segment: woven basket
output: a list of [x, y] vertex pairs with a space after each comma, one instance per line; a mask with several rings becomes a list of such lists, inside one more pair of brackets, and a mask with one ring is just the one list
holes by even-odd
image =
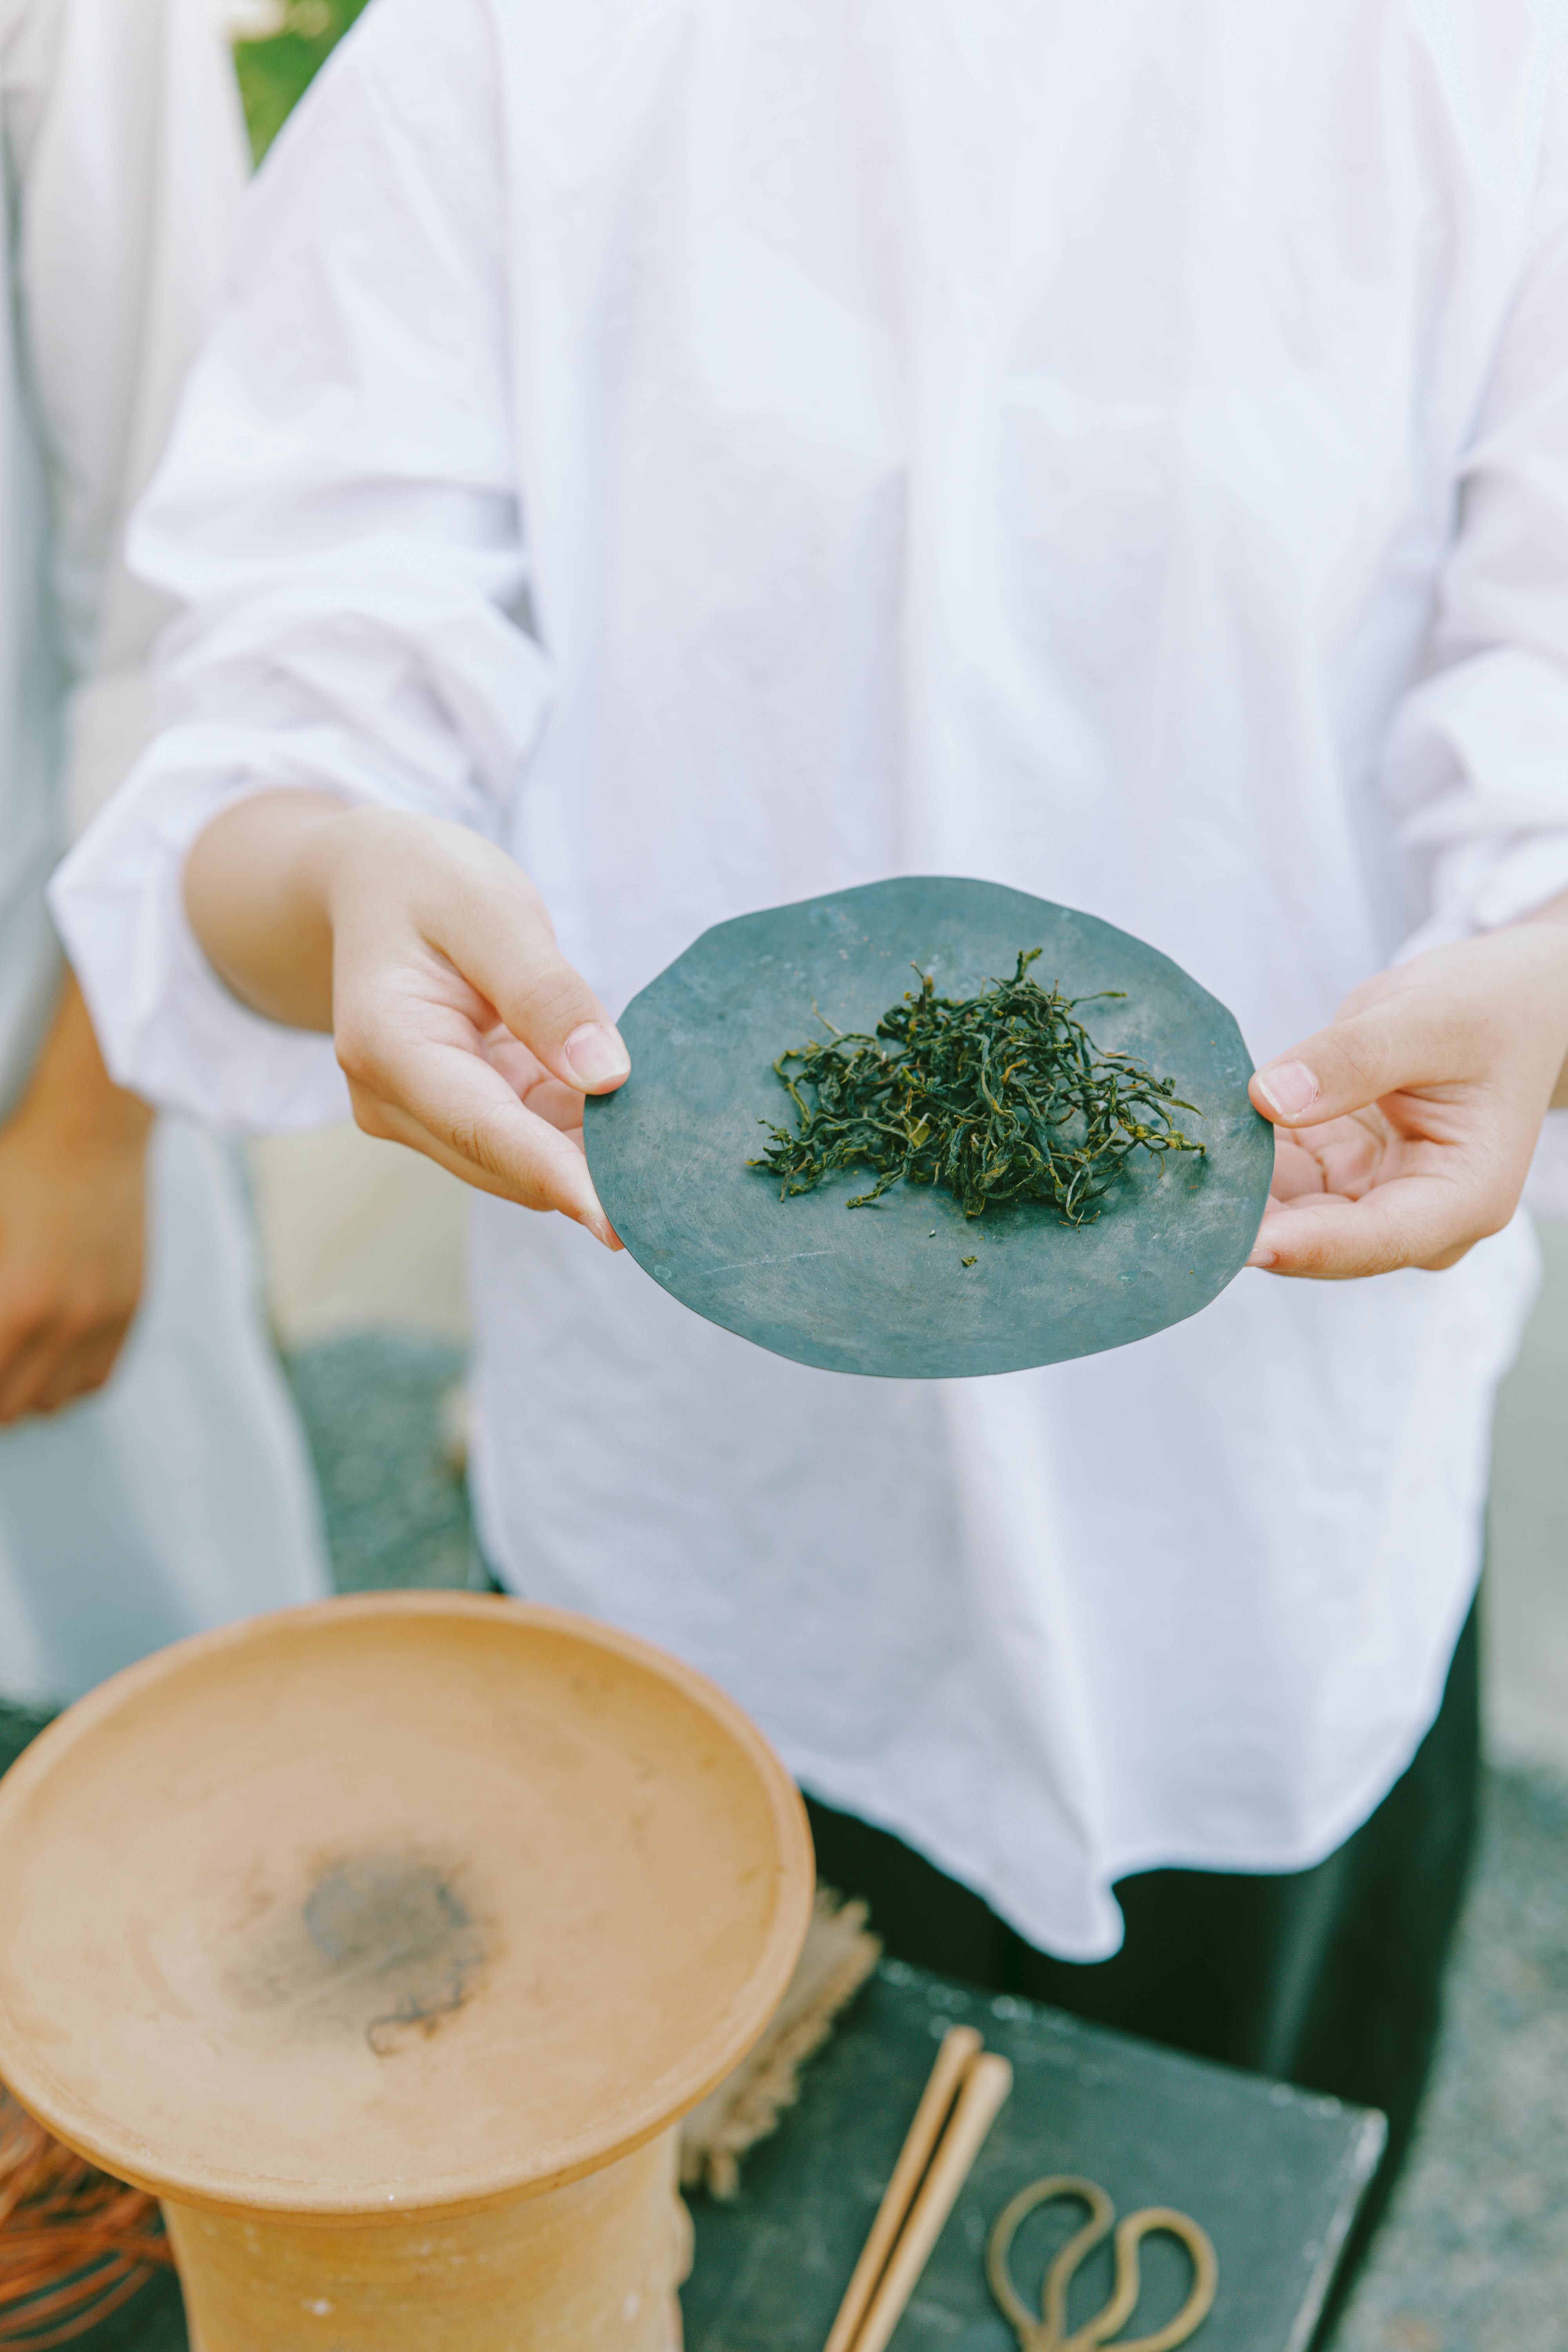
[[79, 2337], [127, 2301], [172, 2262], [156, 2200], [102, 2173], [55, 2140], [0, 2087], [0, 2345], [8, 2352], [43, 2352]]

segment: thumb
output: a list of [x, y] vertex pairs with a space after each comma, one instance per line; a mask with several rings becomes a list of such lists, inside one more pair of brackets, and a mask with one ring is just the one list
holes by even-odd
[[1256, 1071], [1248, 1089], [1255, 1107], [1275, 1124], [1286, 1127], [1317, 1124], [1353, 1113], [1400, 1089], [1441, 1084], [1463, 1075], [1453, 1066], [1453, 1040], [1415, 995], [1395, 995], [1343, 1017]]

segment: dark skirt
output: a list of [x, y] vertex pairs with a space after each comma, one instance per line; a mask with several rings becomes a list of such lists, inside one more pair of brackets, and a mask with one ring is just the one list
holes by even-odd
[[1443, 1976], [1462, 1903], [1476, 1831], [1479, 1755], [1478, 1628], [1474, 1608], [1456, 1648], [1439, 1714], [1408, 1769], [1363, 1825], [1319, 1865], [1269, 1876], [1166, 1868], [1129, 1876], [1115, 1888], [1127, 1927], [1121, 1950], [1106, 1961], [1077, 1965], [1038, 1951], [996, 1916], [980, 1897], [887, 1832], [807, 1799], [822, 1880], [865, 1898], [888, 1953], [994, 1990], [1021, 1994], [1106, 2026], [1384, 2111], [1389, 2121], [1389, 2147], [1348, 2252], [1323, 2333], [1332, 2322], [1406, 2155], [1438, 2032]]

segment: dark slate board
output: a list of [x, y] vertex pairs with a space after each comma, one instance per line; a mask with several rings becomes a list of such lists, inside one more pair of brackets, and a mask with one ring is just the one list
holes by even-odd
[[[1016, 1999], [976, 1994], [902, 1963], [886, 1963], [832, 2043], [812, 2064], [799, 2105], [774, 2138], [752, 2153], [735, 2204], [697, 2203], [697, 2265], [684, 2297], [687, 2352], [820, 2352], [944, 2030], [954, 2021], [973, 2022], [1015, 2064], [1016, 2084], [894, 2338], [891, 2352], [1017, 2352], [1012, 2329], [991, 2303], [982, 2268], [990, 2222], [1016, 2190], [1047, 2173], [1075, 2172], [1100, 2181], [1122, 2212], [1169, 2203], [1201, 2221], [1216, 2243], [1221, 2276], [1215, 2309], [1192, 2340], [1196, 2352], [1303, 2352], [1384, 2138], [1382, 2116], [1110, 2033]], [[1143, 2250], [1144, 2296], [1125, 2335], [1152, 2333], [1182, 2306], [1191, 2280], [1185, 2255], [1167, 2239], [1151, 2238]], [[1025, 2222], [1015, 2248], [1015, 2273], [1024, 2295], [1037, 2292], [1048, 2258], [1083, 2221], [1084, 2208], [1063, 2202]], [[1068, 2320], [1079, 2327], [1100, 2311], [1110, 2294], [1110, 2252], [1101, 2247], [1078, 2274]]]
[[[1261, 1220], [1273, 1166], [1273, 1134], [1246, 1095], [1253, 1064], [1232, 1015], [1164, 955], [1097, 919], [987, 882], [903, 877], [744, 917], [710, 929], [631, 1003], [620, 1024], [634, 1062], [626, 1086], [588, 1104], [584, 1135], [595, 1183], [616, 1232], [646, 1271], [694, 1311], [773, 1351], [824, 1369], [905, 1379], [985, 1375], [1066, 1360], [1140, 1339], [1204, 1308], [1244, 1265]], [[1045, 949], [1037, 974], [1076, 996], [1125, 989], [1131, 1002], [1097, 1005], [1084, 1016], [1098, 1045], [1127, 1049], [1176, 1081], [1176, 1094], [1199, 1107], [1207, 1157], [1133, 1155], [1096, 1223], [1069, 1230], [1044, 1204], [1018, 1203], [969, 1221], [947, 1192], [900, 1183], [872, 1207], [846, 1210], [865, 1181], [847, 1170], [813, 1193], [781, 1202], [776, 1183], [746, 1165], [766, 1144], [760, 1121], [787, 1125], [792, 1108], [771, 1067], [783, 1049], [821, 1031], [813, 1005], [839, 1029], [866, 1032], [927, 971], [943, 995], [971, 995], [1037, 945]]]
[[[1221, 2261], [1218, 2300], [1194, 2342], [1197, 2352], [1302, 2352], [1384, 2140], [1382, 2117], [1087, 2026], [1016, 1998], [984, 1996], [901, 1963], [885, 1963], [831, 2043], [809, 2066], [799, 2105], [746, 2163], [741, 2197], [729, 2206], [696, 2200], [696, 2268], [683, 2295], [687, 2352], [820, 2352], [944, 2030], [953, 2021], [972, 2021], [1016, 2066], [1016, 2085], [893, 2341], [892, 2352], [1016, 2352], [1011, 2330], [991, 2305], [981, 2269], [990, 2221], [1018, 2187], [1047, 2172], [1084, 2172], [1105, 2186], [1121, 2211], [1172, 2202], [1204, 2223]], [[177, 2284], [165, 2275], [79, 2342], [83, 2352], [189, 2352]], [[1152, 2239], [1143, 2250], [1144, 2299], [1127, 2333], [1149, 2333], [1179, 2308], [1189, 2285], [1184, 2258], [1167, 2240]], [[1037, 2288], [1047, 2260], [1081, 2219], [1082, 2208], [1061, 2204], [1024, 2226], [1014, 2256], [1022, 2291]], [[1068, 2314], [1075, 2326], [1095, 2315], [1109, 2294], [1110, 2263], [1103, 2248], [1080, 2272]]]

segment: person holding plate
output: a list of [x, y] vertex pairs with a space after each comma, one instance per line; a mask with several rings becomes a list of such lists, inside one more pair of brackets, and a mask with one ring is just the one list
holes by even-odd
[[[355, 1117], [474, 1187], [476, 1495], [486, 1552], [506, 1587], [616, 1620], [705, 1667], [759, 1717], [812, 1796], [823, 1872], [869, 1894], [894, 1950], [1388, 2109], [1403, 2145], [1426, 2067], [1472, 1827], [1477, 1754], [1474, 1628], [1491, 1402], [1531, 1300], [1536, 1260], [1519, 1202], [1568, 1052], [1568, 72], [1546, 0], [1203, 0], [1194, 8], [815, 0], [784, 14], [714, 0], [378, 0], [286, 132], [260, 181], [238, 271], [132, 546], [138, 569], [184, 604], [163, 659], [164, 732], [66, 869], [55, 899], [118, 1076], [192, 1114], [258, 1129]], [[779, 1360], [685, 1312], [617, 1252], [580, 1145], [583, 1100], [628, 1072], [612, 1012], [717, 920], [895, 874], [973, 875], [1086, 910], [1155, 944], [1233, 1009], [1261, 1063], [1252, 1098], [1279, 1131], [1275, 1192], [1247, 1275], [1204, 1313], [1131, 1347], [994, 1381], [855, 1381]]]

